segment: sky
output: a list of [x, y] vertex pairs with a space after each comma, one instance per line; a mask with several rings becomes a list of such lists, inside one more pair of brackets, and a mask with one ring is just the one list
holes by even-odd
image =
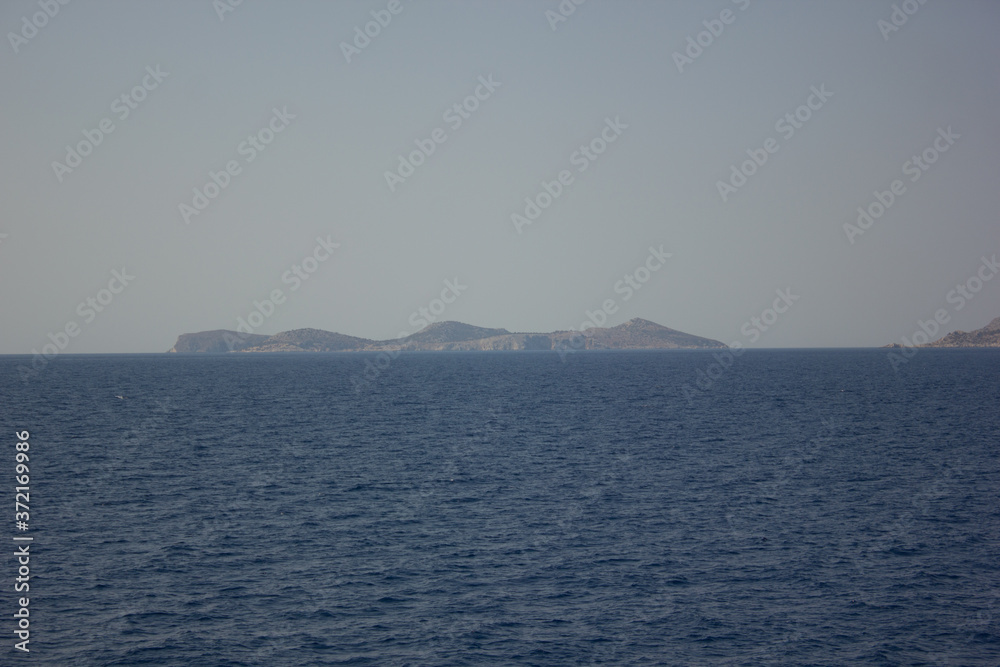
[[637, 316], [693, 334], [752, 347], [882, 346], [924, 330], [974, 330], [1000, 315], [1000, 285], [992, 259], [1000, 251], [997, 110], [1000, 106], [1000, 4], [989, 0], [670, 1], [656, 0], [351, 1], [184, 0], [7, 0], [0, 5], [0, 109], [0, 354], [29, 354], [51, 343], [67, 353], [162, 352], [182, 333], [240, 327], [265, 335], [307, 326], [381, 340], [415, 332], [421, 308], [433, 318], [518, 331], [578, 330], [584, 322], [614, 326]]

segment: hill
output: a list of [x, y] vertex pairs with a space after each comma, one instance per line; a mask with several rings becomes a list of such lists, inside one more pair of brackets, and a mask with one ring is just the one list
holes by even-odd
[[994, 319], [984, 327], [971, 332], [966, 332], [959, 330], [950, 333], [938, 340], [927, 344], [920, 347], [1000, 347], [1000, 317]]
[[496, 329], [484, 328], [453, 321], [446, 321], [430, 324], [419, 332], [398, 340], [398, 342], [405, 345], [432, 345], [440, 343], [450, 343], [484, 339], [499, 336], [507, 335], [511, 333], [505, 329]]
[[641, 318], [635, 318], [625, 323], [612, 328], [589, 329], [584, 333], [588, 338], [588, 349], [667, 349], [690, 348], [726, 348], [726, 345], [718, 341], [689, 334], [669, 328]]
[[240, 350], [246, 352], [322, 352], [343, 351], [363, 349], [375, 342], [371, 340], [312, 328], [304, 328], [278, 333], [252, 346]]

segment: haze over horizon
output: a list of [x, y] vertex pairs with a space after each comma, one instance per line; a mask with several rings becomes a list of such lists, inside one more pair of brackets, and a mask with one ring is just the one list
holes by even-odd
[[[945, 3], [892, 0], [804, 3], [752, 0], [679, 2], [375, 0], [362, 2], [96, 1], [14, 0], [0, 7], [0, 73], [5, 93], [0, 189], [6, 212], [0, 224], [0, 354], [28, 354], [71, 327], [67, 353], [164, 352], [183, 333], [232, 328], [257, 311], [262, 335], [309, 327], [382, 341], [415, 331], [412, 315], [441, 301], [439, 318], [521, 333], [576, 329], [600, 310], [610, 328], [637, 317], [698, 336], [755, 347], [860, 347], [898, 342], [943, 310], [948, 319], [937, 334], [981, 328], [1000, 314], [1000, 280], [993, 281], [998, 244], [997, 131], [1000, 5], [984, 0]], [[786, 309], [755, 341], [740, 330], [778, 301]]]

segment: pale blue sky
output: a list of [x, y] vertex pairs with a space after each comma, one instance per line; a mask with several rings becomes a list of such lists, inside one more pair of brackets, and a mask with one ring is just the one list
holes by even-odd
[[[70, 1], [15, 52], [8, 35], [41, 10], [37, 0], [9, 0], [0, 6], [0, 80], [4, 97], [0, 162], [0, 353], [29, 353], [73, 321], [81, 328], [66, 352], [153, 352], [167, 350], [179, 333], [233, 327], [276, 288], [286, 297], [257, 332], [313, 327], [376, 339], [411, 331], [410, 314], [439, 296], [447, 279], [468, 286], [441, 317], [520, 332], [576, 328], [609, 297], [617, 304], [610, 326], [638, 316], [698, 335], [755, 346], [875, 346], [899, 340], [942, 307], [950, 313], [947, 329], [976, 329], [1000, 314], [1000, 280], [989, 282], [959, 311], [945, 296], [1000, 250], [996, 112], [1000, 105], [1000, 4], [986, 0], [928, 1], [886, 40], [877, 25], [894, 11], [890, 0], [799, 2], [717, 0], [694, 2], [588, 0], [553, 31], [545, 14], [557, 1], [408, 2], [349, 64], [340, 47], [390, 2], [244, 2], [220, 19], [211, 1]], [[850, 244], [843, 228], [897, 178], [907, 189], [880, 219]], [[574, 179], [534, 223], [518, 233], [510, 218], [566, 168]], [[448, 138], [393, 193], [383, 175], [439, 127]], [[178, 208], [232, 159], [242, 171], [187, 225]], [[724, 203], [716, 184], [773, 136], [779, 149]], [[52, 167], [106, 117], [116, 128], [60, 183]], [[783, 287], [801, 298], [752, 345], [739, 329], [768, 307]], [[959, 137], [915, 183], [903, 171], [903, 164], [949, 126]], [[672, 257], [627, 302], [613, 287], [661, 245]], [[673, 56], [727, 8], [734, 20], [680, 73]], [[582, 174], [571, 161], [573, 152], [599, 135], [608, 117], [628, 126]], [[296, 116], [251, 163], [237, 147], [285, 108]], [[315, 250], [317, 236], [341, 244], [297, 290], [281, 276]], [[490, 76], [501, 85], [454, 131], [442, 115]], [[787, 140], [774, 123], [806, 102], [814, 85], [834, 94]], [[111, 104], [143, 81], [148, 66], [170, 73], [122, 120]], [[77, 304], [96, 297], [122, 266], [136, 278], [90, 321]]]

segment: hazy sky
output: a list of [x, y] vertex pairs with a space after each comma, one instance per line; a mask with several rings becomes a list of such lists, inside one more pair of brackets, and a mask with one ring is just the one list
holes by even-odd
[[[610, 326], [638, 316], [697, 335], [758, 347], [882, 345], [910, 335], [942, 308], [949, 319], [943, 330], [978, 328], [1000, 314], [1000, 280], [977, 283], [983, 260], [999, 252], [1000, 2], [963, 0], [772, 1], [493, 1], [311, 2], [248, 0], [99, 1], [7, 0], [0, 5], [2, 106], [0, 169], [0, 353], [30, 353], [70, 326], [66, 353], [166, 351], [180, 333], [235, 327], [260, 304], [258, 334], [313, 327], [377, 339], [413, 332], [410, 315], [430, 306], [457, 278], [458, 294], [439, 318], [524, 332], [576, 328], [611, 299]], [[787, 289], [798, 299], [754, 341], [740, 330]], [[859, 205], [878, 213], [883, 214], [855, 234]], [[948, 293], [972, 279], [970, 299]], [[264, 303], [278, 289], [281, 304]]]

